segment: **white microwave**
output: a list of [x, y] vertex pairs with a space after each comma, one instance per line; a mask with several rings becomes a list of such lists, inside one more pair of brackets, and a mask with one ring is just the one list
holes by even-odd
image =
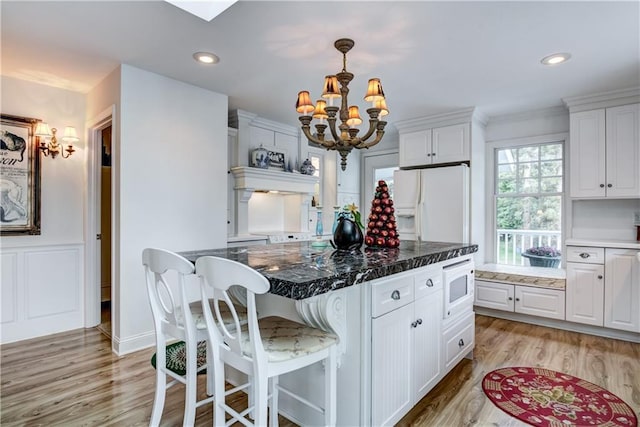
[[445, 295], [443, 315], [445, 319], [456, 316], [458, 313], [465, 312], [473, 305], [474, 293], [474, 263], [472, 257], [464, 260], [452, 263], [443, 267], [443, 282]]

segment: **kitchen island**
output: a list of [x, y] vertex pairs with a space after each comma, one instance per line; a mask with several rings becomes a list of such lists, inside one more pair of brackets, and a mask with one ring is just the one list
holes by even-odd
[[[338, 350], [338, 425], [350, 426], [394, 424], [430, 390], [464, 357], [472, 354], [474, 337], [472, 256], [478, 249], [476, 245], [435, 242], [409, 242], [402, 242], [399, 249], [364, 249], [353, 252], [335, 251], [332, 247], [318, 248], [304, 242], [181, 252], [183, 256], [194, 262], [200, 256], [212, 255], [234, 260], [256, 269], [270, 281], [269, 293], [256, 298], [260, 316], [278, 315], [335, 333], [340, 339]], [[322, 364], [317, 364], [308, 368], [282, 377], [281, 384], [300, 392], [312, 402], [321, 402], [323, 398]], [[445, 278], [447, 269], [459, 269], [460, 264], [469, 270], [465, 287], [471, 294], [448, 317]], [[280, 401], [280, 414], [301, 425], [322, 425], [322, 417], [282, 393]], [[229, 381], [234, 383], [242, 380], [231, 372]]]

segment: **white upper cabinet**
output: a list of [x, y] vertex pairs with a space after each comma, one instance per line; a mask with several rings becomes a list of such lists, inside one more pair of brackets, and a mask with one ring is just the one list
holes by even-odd
[[570, 117], [570, 195], [574, 198], [635, 198], [640, 197], [640, 103], [572, 113]]
[[400, 134], [399, 143], [400, 167], [406, 167], [466, 161], [470, 160], [470, 127], [469, 123], [463, 123], [454, 125], [435, 128]]
[[606, 109], [606, 147], [607, 197], [640, 197], [640, 104], [634, 104]]

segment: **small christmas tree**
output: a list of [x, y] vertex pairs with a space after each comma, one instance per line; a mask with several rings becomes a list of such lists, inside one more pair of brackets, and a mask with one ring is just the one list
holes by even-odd
[[367, 230], [365, 240], [365, 245], [369, 247], [390, 248], [395, 248], [399, 247], [400, 242], [395, 220], [393, 202], [389, 195], [387, 183], [383, 180], [379, 180], [371, 208], [371, 212], [368, 218]]

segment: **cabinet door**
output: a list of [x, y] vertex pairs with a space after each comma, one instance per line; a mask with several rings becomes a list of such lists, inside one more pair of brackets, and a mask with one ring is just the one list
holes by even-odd
[[605, 251], [605, 289], [604, 326], [611, 328], [635, 332], [640, 332], [640, 251], [623, 249], [607, 249]]
[[515, 312], [537, 316], [565, 320], [565, 292], [557, 290], [519, 286], [515, 286]]
[[514, 310], [514, 285], [502, 283], [482, 281], [483, 280], [475, 280], [475, 296], [474, 305], [482, 307], [513, 312]]
[[640, 197], [640, 133], [639, 129], [640, 123], [640, 103], [612, 108], [607, 108], [606, 113], [606, 190], [607, 197]]
[[414, 320], [415, 324], [414, 331], [414, 340], [413, 357], [414, 367], [412, 377], [415, 403], [423, 397], [436, 385], [440, 378], [441, 368], [440, 353], [441, 332], [440, 327], [442, 316], [442, 292], [441, 290], [415, 301]]
[[411, 325], [414, 320], [414, 304], [409, 304], [372, 320], [372, 379], [371, 383], [372, 391], [372, 413], [371, 426], [394, 425], [413, 405], [411, 383], [411, 378], [413, 371], [411, 363], [413, 358], [411, 346], [411, 339], [414, 329]]
[[399, 138], [399, 167], [426, 165], [432, 163], [432, 148], [431, 129], [420, 131], [401, 134]]
[[469, 123], [461, 124], [437, 128], [432, 129], [432, 163], [446, 163], [470, 160], [470, 140]]
[[594, 110], [570, 114], [570, 197], [601, 197], [605, 196], [605, 149], [605, 109]]
[[603, 265], [593, 264], [577, 263], [569, 262], [566, 268], [566, 320], [574, 322], [599, 326], [603, 326], [604, 312], [604, 269]]

